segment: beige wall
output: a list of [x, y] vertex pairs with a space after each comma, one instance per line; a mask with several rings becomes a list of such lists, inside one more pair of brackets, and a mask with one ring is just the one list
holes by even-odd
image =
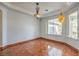
[[0, 10], [0, 46], [2, 46], [2, 12]]

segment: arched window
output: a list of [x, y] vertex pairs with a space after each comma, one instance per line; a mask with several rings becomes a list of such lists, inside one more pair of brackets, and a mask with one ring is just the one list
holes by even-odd
[[58, 20], [57, 18], [55, 19], [48, 20], [48, 34], [50, 34], [61, 35], [62, 33], [62, 25]]
[[77, 11], [74, 12], [69, 15], [69, 37], [77, 39], [77, 34], [78, 36], [77, 29]]

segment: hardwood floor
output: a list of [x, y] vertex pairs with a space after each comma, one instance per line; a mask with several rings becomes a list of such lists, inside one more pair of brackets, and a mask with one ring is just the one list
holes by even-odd
[[47, 56], [48, 54], [48, 45], [50, 45], [52, 47], [59, 49], [63, 52], [62, 55], [65, 56], [78, 56], [78, 52], [75, 48], [74, 50], [73, 48], [61, 43], [56, 42], [56, 41], [44, 39], [42, 38], [40, 38], [36, 40], [30, 40], [32, 41], [25, 42], [21, 44], [16, 44], [18, 45], [11, 46], [1, 51], [0, 50], [0, 55], [5, 56]]

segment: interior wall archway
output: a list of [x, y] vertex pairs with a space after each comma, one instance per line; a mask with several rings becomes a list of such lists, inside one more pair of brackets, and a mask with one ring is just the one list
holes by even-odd
[[1, 26], [0, 30], [1, 28], [1, 35], [2, 33], [0, 41], [0, 47], [2, 47], [6, 45], [7, 45], [7, 9], [1, 2], [0, 6], [1, 18], [2, 16], [1, 23], [0, 24], [3, 24], [1, 25], [0, 26]]
[[0, 48], [2, 45], [2, 11], [0, 9]]

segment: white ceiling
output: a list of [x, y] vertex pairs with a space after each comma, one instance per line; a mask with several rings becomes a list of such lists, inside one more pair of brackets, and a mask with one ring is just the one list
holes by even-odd
[[[39, 2], [40, 12], [42, 15], [45, 15], [49, 13], [57, 10], [61, 10], [62, 7], [64, 9], [62, 10], [67, 9], [73, 5], [77, 3], [75, 2]], [[8, 2], [4, 3], [4, 4], [12, 8], [16, 9], [20, 11], [22, 11], [31, 15], [34, 15], [35, 13], [36, 4], [35, 3], [37, 2]], [[47, 9], [49, 11], [44, 11]]]

